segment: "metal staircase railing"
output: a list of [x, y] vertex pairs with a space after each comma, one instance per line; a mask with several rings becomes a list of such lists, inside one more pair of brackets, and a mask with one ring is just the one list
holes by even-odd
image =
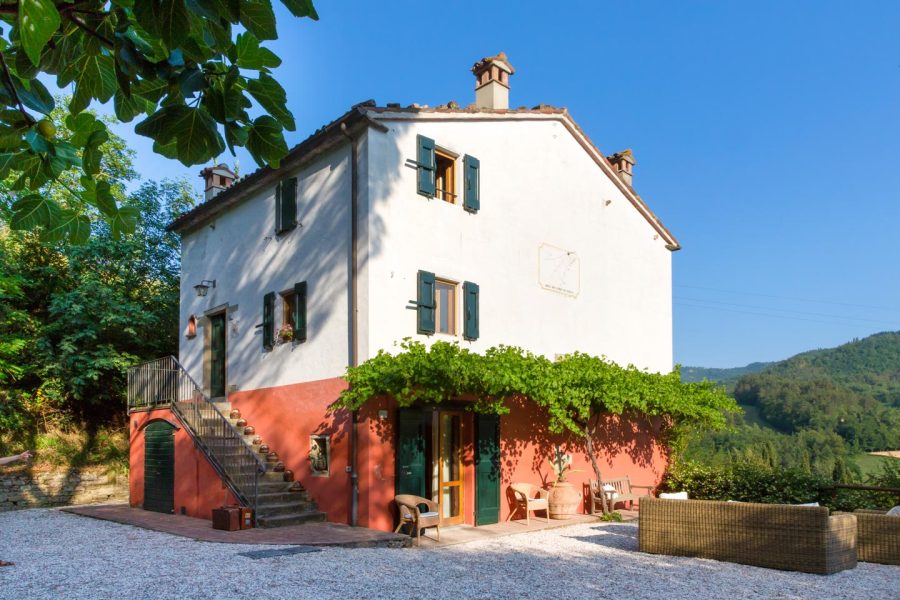
[[136, 409], [170, 407], [189, 432], [198, 448], [202, 451], [218, 474], [242, 503], [254, 509], [254, 515], [257, 509], [259, 478], [266, 470], [265, 463], [244, 441], [242, 435], [212, 403], [175, 357], [169, 356], [131, 367], [128, 372], [128, 408], [130, 412]]

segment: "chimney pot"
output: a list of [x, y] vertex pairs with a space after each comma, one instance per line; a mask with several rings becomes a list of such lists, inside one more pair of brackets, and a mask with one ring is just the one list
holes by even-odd
[[633, 167], [636, 163], [631, 149], [627, 149], [623, 151], [615, 153], [606, 158], [614, 168], [622, 181], [631, 187], [633, 179]]
[[509, 76], [515, 73], [515, 70], [509, 62], [505, 53], [501, 52], [495, 56], [483, 58], [472, 67], [472, 72], [476, 78], [476, 95], [475, 104], [478, 108], [495, 109], [509, 109]]
[[236, 179], [236, 174], [224, 164], [220, 164], [202, 169], [199, 176], [204, 179], [205, 200], [208, 201], [232, 185]]

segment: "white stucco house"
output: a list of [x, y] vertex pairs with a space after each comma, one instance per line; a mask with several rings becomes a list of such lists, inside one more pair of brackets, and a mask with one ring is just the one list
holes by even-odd
[[[565, 109], [546, 106], [509, 109], [509, 86], [514, 70], [503, 53], [475, 63], [476, 99], [469, 107], [358, 104], [291, 150], [278, 169], [263, 168], [237, 180], [224, 164], [203, 170], [208, 199], [170, 225], [182, 238], [180, 363], [212, 402], [238, 410], [266, 442], [273, 441], [281, 458], [330, 519], [390, 528], [390, 497], [401, 488], [403, 420], [387, 405], [373, 419], [396, 420], [401, 439], [378, 438], [356, 417], [351, 421], [327, 410], [344, 385], [344, 370], [407, 337], [423, 341], [452, 340], [477, 352], [499, 344], [514, 345], [550, 357], [578, 350], [661, 373], [672, 370], [672, 254], [680, 245], [633, 189], [631, 151], [606, 155], [597, 148]], [[449, 521], [483, 523], [499, 517], [490, 506], [498, 491], [481, 489], [462, 458], [453, 494], [443, 479], [413, 489], [438, 500]], [[462, 445], [479, 435], [479, 424], [432, 409], [412, 424], [440, 444], [446, 429]], [[437, 473], [449, 458], [430, 449], [423, 468]], [[327, 453], [325, 474], [310, 467], [310, 453]], [[143, 497], [142, 482], [133, 482], [133, 499]], [[201, 501], [193, 512], [200, 514], [209, 509]], [[505, 439], [501, 420], [495, 438]], [[183, 506], [175, 486], [174, 506]]]

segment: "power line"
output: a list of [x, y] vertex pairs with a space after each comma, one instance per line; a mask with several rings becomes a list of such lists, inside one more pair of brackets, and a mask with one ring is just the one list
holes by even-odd
[[795, 321], [801, 321], [833, 325], [858, 326], [858, 324], [852, 323], [842, 323], [834, 321], [829, 321], [818, 319], [811, 319], [800, 317], [757, 312], [714, 306], [707, 306], [692, 304], [688, 304], [676, 301], [675, 304], [679, 306], [704, 309], [705, 310], [713, 310], [752, 315]]
[[783, 296], [754, 292], [727, 290], [709, 287], [679, 284], [675, 284], [674, 287], [696, 289], [731, 294], [756, 296], [777, 299], [793, 301], [856, 307], [895, 312], [900, 312], [900, 307], [889, 307], [824, 300]]
[[681, 297], [676, 296], [674, 300], [683, 300], [693, 302], [698, 302], [716, 304], [759, 310], [783, 312], [809, 316], [813, 316], [849, 320], [877, 323], [894, 327], [900, 326], [900, 322], [887, 321], [867, 318], [824, 313], [820, 313], [772, 307], [743, 304], [697, 298]]

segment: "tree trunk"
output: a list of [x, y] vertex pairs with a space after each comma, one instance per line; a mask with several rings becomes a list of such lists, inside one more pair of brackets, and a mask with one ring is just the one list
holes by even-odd
[[583, 434], [585, 438], [585, 443], [586, 451], [590, 459], [594, 473], [597, 479], [601, 502], [601, 507], [603, 514], [607, 514], [611, 512], [607, 497], [602, 487], [602, 474], [596, 459], [593, 443], [593, 436], [595, 429], [591, 424], [593, 418], [593, 414], [583, 427]]

